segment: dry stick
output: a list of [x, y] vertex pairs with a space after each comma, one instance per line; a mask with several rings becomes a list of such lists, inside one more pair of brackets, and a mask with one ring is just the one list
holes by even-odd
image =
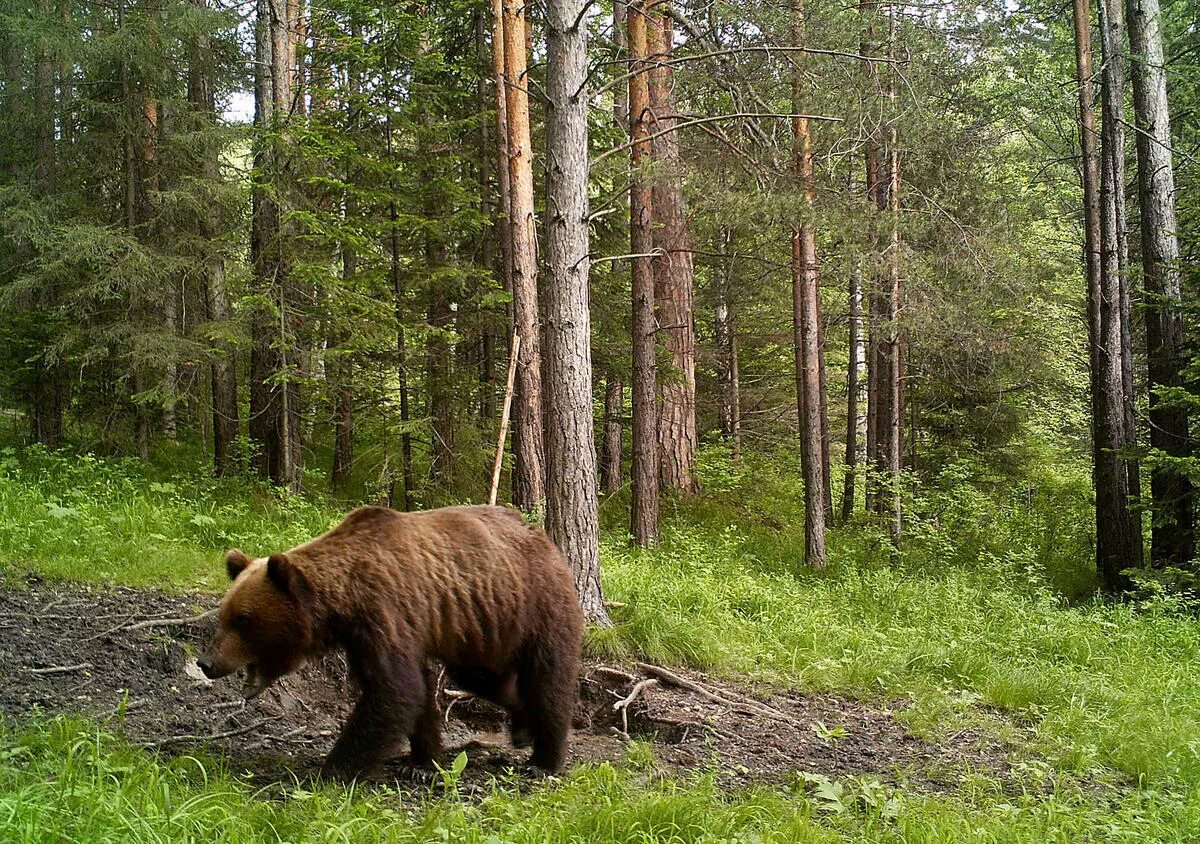
[[129, 625], [115, 628], [122, 631], [130, 632], [142, 629], [163, 626], [185, 626], [203, 621], [216, 615], [220, 607], [215, 607], [201, 614], [187, 617], [149, 619]]
[[712, 702], [727, 706], [743, 714], [765, 715], [797, 724], [800, 723], [781, 711], [749, 699], [738, 702], [717, 694], [698, 683], [694, 682], [661, 667], [646, 663], [638, 662], [637, 667], [644, 672], [658, 678], [668, 684], [691, 691]]
[[621, 732], [624, 737], [628, 738], [629, 734], [628, 715], [628, 707], [642, 692], [659, 684], [658, 680], [654, 678], [651, 678], [642, 680], [635, 684], [630, 693], [624, 698], [614, 703], [613, 710], [621, 712], [622, 728]]
[[520, 335], [514, 334], [512, 338], [512, 346], [508, 370], [505, 396], [494, 464], [488, 502], [491, 506], [496, 504], [502, 464], [504, 445], [507, 435], [521, 340]]
[[207, 735], [186, 735], [174, 736], [142, 744], [146, 748], [155, 748], [170, 744], [184, 742], [206, 742], [238, 736], [252, 731], [274, 720], [274, 718], [268, 717], [245, 726], [224, 732]]
[[76, 665], [29, 669], [29, 673], [40, 675], [47, 675], [67, 673], [94, 668], [93, 664], [89, 662], [85, 662]]

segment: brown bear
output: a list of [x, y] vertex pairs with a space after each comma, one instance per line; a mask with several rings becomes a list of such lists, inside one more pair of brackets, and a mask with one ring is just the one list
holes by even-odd
[[414, 763], [429, 763], [441, 749], [441, 717], [436, 704], [436, 674], [430, 660], [439, 660], [458, 685], [507, 709], [515, 745], [533, 744], [532, 763], [548, 772], [561, 769], [576, 699], [583, 621], [570, 571], [558, 549], [541, 529], [525, 524], [516, 511], [496, 506], [459, 506], [408, 514], [377, 506], [356, 509], [330, 531], [287, 552], [252, 560], [239, 550], [229, 550], [225, 561], [232, 584], [221, 603], [215, 638], [197, 663], [210, 679], [245, 669], [244, 696], [249, 699], [314, 657], [334, 648], [343, 648], [362, 694], [322, 769], [323, 775], [346, 779], [374, 774], [385, 760], [395, 756], [406, 736]]

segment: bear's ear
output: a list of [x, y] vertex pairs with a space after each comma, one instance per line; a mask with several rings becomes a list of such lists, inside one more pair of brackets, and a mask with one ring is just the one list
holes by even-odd
[[225, 561], [227, 572], [230, 580], [236, 579], [238, 575], [250, 565], [251, 559], [243, 552], [239, 549], [231, 549], [226, 553]]
[[308, 594], [309, 589], [307, 580], [303, 573], [289, 560], [286, 554], [277, 553], [270, 556], [267, 563], [267, 575], [269, 580], [282, 592], [294, 598], [305, 598]]

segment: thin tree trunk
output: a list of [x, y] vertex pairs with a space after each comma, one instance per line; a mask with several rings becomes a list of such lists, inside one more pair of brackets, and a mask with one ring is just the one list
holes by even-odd
[[624, 408], [624, 386], [619, 378], [613, 373], [609, 371], [605, 381], [604, 416], [601, 461], [601, 490], [607, 496], [619, 491], [622, 481], [623, 424]]
[[661, 485], [688, 494], [697, 492], [694, 469], [697, 441], [696, 423], [695, 344], [693, 316], [693, 275], [692, 244], [682, 186], [678, 136], [673, 129], [676, 123], [672, 75], [670, 64], [674, 32], [670, 15], [654, 10], [647, 20], [647, 36], [651, 67], [649, 84], [650, 132], [653, 136], [652, 155], [658, 170], [652, 190], [652, 234], [655, 256], [652, 262], [660, 337], [671, 359], [672, 371], [659, 379], [660, 404], [658, 430]]
[[[56, 111], [54, 77], [57, 55], [49, 38], [42, 36], [37, 39], [34, 73], [34, 158], [36, 187], [41, 195], [48, 196], [55, 191], [56, 152], [54, 119]], [[64, 378], [55, 354], [46, 349], [37, 361], [32, 403], [31, 433], [34, 440], [50, 448], [58, 448], [63, 444]], [[14, 49], [10, 79], [18, 74], [19, 50]], [[127, 69], [122, 62], [121, 70], [124, 95], [128, 95]], [[43, 17], [49, 14], [49, 4], [42, 0], [38, 10]], [[14, 155], [11, 168], [15, 175], [18, 168], [18, 158]], [[21, 98], [19, 90], [11, 99], [17, 105]], [[16, 115], [11, 113], [7, 119], [12, 121]]]
[[721, 273], [718, 282], [718, 299], [715, 309], [716, 323], [715, 327], [718, 374], [721, 386], [720, 411], [721, 435], [731, 443], [731, 460], [740, 460], [740, 404], [739, 400], [736, 305], [734, 301], [732, 286], [733, 266], [733, 230], [726, 226], [721, 229], [720, 251], [725, 257], [721, 264]]
[[1119, 447], [1124, 415], [1119, 393], [1123, 388], [1118, 362], [1115, 380], [1107, 376], [1114, 370], [1109, 363], [1120, 346], [1119, 324], [1112, 347], [1106, 350], [1101, 265], [1101, 231], [1098, 159], [1096, 144], [1090, 10], [1088, 0], [1074, 0], [1073, 13], [1080, 112], [1080, 133], [1084, 203], [1085, 266], [1088, 294], [1089, 355], [1091, 376], [1093, 444], [1093, 474], [1096, 498], [1097, 569], [1107, 589], [1115, 591], [1128, 587], [1127, 579], [1121, 572], [1126, 567], [1132, 534], [1124, 486], [1126, 478], [1114, 447]]
[[[804, 198], [803, 217], [792, 235], [792, 263], [794, 348], [805, 504], [805, 561], [811, 568], [823, 568], [826, 564], [825, 481], [823, 475], [823, 460], [820, 382], [820, 318], [815, 235], [811, 218], [813, 201], [813, 170], [811, 134], [807, 118], [797, 116], [793, 121], [793, 167], [798, 187]], [[792, 0], [792, 46], [803, 47], [805, 43], [805, 14], [803, 0]], [[792, 107], [795, 114], [804, 113], [802, 67], [797, 59], [792, 78]]]
[[611, 626], [600, 582], [598, 504], [593, 412], [590, 316], [588, 302], [589, 261], [587, 31], [584, 13], [589, 0], [549, 0], [546, 8], [547, 44], [547, 208], [546, 363], [547, 413], [547, 531], [562, 551], [574, 574], [576, 590], [586, 618], [593, 624]]
[[[890, 128], [890, 175], [889, 204], [891, 233], [889, 251], [889, 370], [888, 467], [890, 487], [890, 535], [894, 547], [899, 547], [903, 526], [901, 475], [903, 450], [903, 372], [902, 337], [900, 323], [901, 279], [900, 186], [901, 188], [897, 98], [897, 72], [893, 63], [889, 80]], [[889, 9], [889, 57], [895, 62], [898, 50], [897, 8], [894, 0]]]
[[648, 19], [646, 0], [638, 0], [627, 7], [628, 42], [632, 77], [629, 82], [630, 125], [632, 138], [630, 203], [632, 316], [632, 402], [631, 533], [635, 543], [646, 546], [657, 544], [659, 537], [659, 463], [657, 430], [654, 295], [654, 280], [650, 257], [653, 251], [652, 224], [652, 190], [643, 167], [651, 156], [649, 100]]
[[[1186, 358], [1181, 311], [1181, 278], [1177, 232], [1172, 145], [1159, 0], [1126, 0], [1125, 7], [1132, 59], [1133, 102], [1135, 115], [1143, 274], [1148, 306], [1146, 326], [1150, 406], [1150, 447], [1172, 458], [1182, 459], [1190, 456], [1188, 406], [1163, 397], [1162, 390], [1182, 387]], [[1189, 567], [1195, 554], [1194, 521], [1194, 488], [1189, 478], [1172, 467], [1159, 465], [1151, 469], [1151, 493], [1154, 509], [1151, 543], [1151, 561], [1154, 566]]]
[[540, 336], [538, 312], [536, 232], [528, 92], [526, 39], [527, 33], [526, 6], [522, 0], [503, 0], [503, 41], [505, 61], [506, 117], [510, 197], [513, 280], [514, 331], [521, 336], [517, 394], [514, 404], [515, 471], [514, 480], [514, 503], [523, 510], [540, 513], [545, 505], [546, 486]]
[[861, 438], [860, 431], [863, 421], [860, 406], [862, 382], [861, 378], [865, 363], [865, 350], [862, 334], [862, 295], [863, 261], [861, 256], [853, 265], [849, 275], [848, 301], [849, 305], [849, 358], [847, 372], [847, 422], [844, 481], [841, 514], [841, 521], [848, 522], [853, 515], [856, 492], [856, 479]]
[[[407, 352], [404, 325], [405, 298], [404, 281], [401, 266], [401, 248], [397, 206], [394, 198], [389, 200], [389, 234], [390, 272], [394, 302], [394, 312], [396, 327], [396, 349], [397, 389], [399, 396], [401, 431], [401, 461], [402, 507], [405, 512], [413, 510], [413, 471], [409, 397], [407, 378]], [[386, 152], [389, 163], [393, 162], [393, 141], [392, 108], [389, 108], [385, 121], [385, 136]], [[389, 494], [389, 501], [395, 507], [396, 497], [393, 482]], [[389, 190], [394, 196], [396, 187], [389, 179]], [[393, 99], [389, 90], [389, 104]]]

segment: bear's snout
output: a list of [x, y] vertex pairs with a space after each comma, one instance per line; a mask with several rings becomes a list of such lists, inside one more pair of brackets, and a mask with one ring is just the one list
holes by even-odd
[[205, 656], [202, 656], [197, 659], [197, 665], [203, 673], [208, 679], [216, 679], [213, 665], [211, 660]]

